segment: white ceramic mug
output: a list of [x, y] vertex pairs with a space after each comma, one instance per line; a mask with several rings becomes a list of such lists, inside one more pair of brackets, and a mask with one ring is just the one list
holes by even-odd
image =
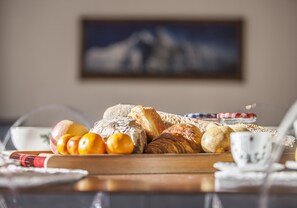
[[232, 133], [231, 134], [231, 150], [233, 158], [237, 165], [240, 167], [246, 166], [248, 164], [265, 164], [268, 160], [271, 154], [272, 144], [271, 136], [269, 133], [259, 132], [255, 133], [251, 132], [234, 132]]

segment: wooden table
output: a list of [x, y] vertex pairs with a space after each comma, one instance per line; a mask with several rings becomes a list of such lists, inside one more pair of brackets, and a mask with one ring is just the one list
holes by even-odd
[[140, 175], [111, 175], [91, 176], [78, 182], [73, 186], [73, 190], [78, 191], [91, 191], [93, 190], [111, 192], [168, 192], [175, 193], [180, 192], [187, 193], [194, 192], [198, 193], [203, 192], [214, 192], [214, 179], [213, 174], [149, 174], [147, 175], [143, 174]]
[[[103, 193], [107, 194], [108, 198], [111, 202], [110, 208], [114, 208], [119, 207], [123, 208], [128, 207], [152, 207], [157, 208], [166, 207], [170, 204], [171, 208], [180, 207], [185, 203], [188, 205], [185, 207], [209, 207], [204, 204], [212, 202], [214, 196], [218, 197], [224, 205], [224, 207], [256, 207], [259, 200], [260, 189], [244, 187], [230, 190], [216, 190], [215, 185], [215, 181], [213, 173], [202, 173], [200, 174], [147, 174], [125, 175], [91, 175], [81, 180], [74, 183], [61, 184], [57, 185], [48, 185], [39, 187], [19, 189], [17, 193], [21, 196], [29, 198], [39, 199], [43, 203], [48, 200], [51, 204], [54, 196], [54, 208], [58, 208], [61, 203], [66, 207], [90, 207], [98, 193]], [[297, 204], [297, 188], [287, 188], [275, 187], [271, 189], [270, 198], [276, 204], [286, 204], [292, 205]], [[0, 191], [2, 193], [10, 193], [8, 189]], [[44, 204], [40, 207], [46, 207]]]
[[[191, 193], [200, 194], [210, 193], [239, 194], [259, 194], [261, 188], [251, 187], [245, 187], [230, 189], [216, 189], [215, 184], [214, 173], [202, 173], [200, 174], [146, 174], [124, 175], [91, 175], [79, 181], [73, 183], [55, 184], [41, 186], [37, 187], [23, 188], [18, 189], [18, 193], [86, 193], [97, 192], [120, 193], [174, 193], [187, 194]], [[297, 194], [297, 188], [279, 187], [271, 187], [271, 193], [276, 194]], [[0, 192], [9, 192], [10, 190], [1, 188]]]
[[[137, 200], [142, 197], [144, 198], [142, 203], [146, 204], [149, 197], [151, 203], [157, 201], [160, 205], [156, 204], [152, 207], [165, 207], [162, 203], [163, 197], [166, 202], [166, 195], [168, 200], [178, 200], [176, 201], [188, 200], [188, 197], [198, 198], [192, 206], [198, 208], [197, 203], [202, 203], [202, 206], [207, 197], [214, 194], [219, 195], [223, 202], [226, 197], [229, 199], [232, 198], [236, 201], [251, 201], [251, 196], [255, 204], [259, 197], [260, 189], [258, 188], [243, 187], [229, 190], [216, 189], [214, 176], [213, 172], [202, 172], [200, 173], [173, 173], [169, 174], [165, 173], [161, 174], [98, 174], [90, 175], [79, 181], [72, 183], [46, 185], [38, 187], [17, 189], [17, 193], [21, 195], [39, 196], [37, 198], [44, 196], [46, 201], [51, 199], [47, 196], [55, 195], [60, 196], [64, 199], [65, 196], [72, 197], [69, 201], [74, 201], [80, 199], [79, 203], [87, 196], [91, 196], [84, 200], [88, 202], [99, 192], [107, 193], [111, 196], [111, 200], [119, 202], [119, 197], [125, 203]], [[273, 187], [270, 191], [275, 198], [279, 203], [286, 203], [297, 204], [297, 188], [291, 188]], [[10, 194], [11, 190], [1, 188], [0, 193]], [[227, 207], [233, 207], [226, 201]], [[255, 207], [256, 205], [249, 204], [249, 207]], [[69, 207], [75, 207], [72, 203]], [[133, 206], [130, 204], [125, 207]], [[76, 206], [80, 208], [85, 206]], [[116, 199], [112, 197], [116, 195]], [[119, 207], [114, 205], [112, 207]]]

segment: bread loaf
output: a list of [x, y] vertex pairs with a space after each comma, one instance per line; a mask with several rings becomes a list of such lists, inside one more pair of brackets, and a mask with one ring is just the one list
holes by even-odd
[[206, 131], [206, 127], [212, 122], [210, 121], [206, 121], [194, 118], [191, 118], [178, 115], [164, 112], [158, 111], [157, 111], [160, 116], [162, 119], [166, 127], [167, 128], [171, 126], [176, 124], [185, 123], [192, 124], [199, 128], [200, 131], [202, 132]]
[[230, 144], [230, 133], [234, 131], [229, 127], [227, 126], [213, 126], [209, 128], [208, 128], [206, 132], [203, 134], [201, 144], [204, 151], [208, 153], [218, 153], [229, 152], [231, 147]]
[[156, 137], [160, 135], [165, 129], [165, 126], [161, 118], [154, 108], [150, 107], [137, 106], [133, 108], [132, 108], [130, 113], [128, 115], [129, 118], [131, 118], [135, 119], [138, 124], [140, 124], [145, 131], [149, 140], [151, 140]]
[[111, 119], [121, 117], [127, 117], [129, 113], [130, 113], [132, 108], [136, 106], [135, 105], [123, 104], [119, 104], [117, 105], [112, 106], [108, 108], [107, 108], [103, 114], [103, 119]]

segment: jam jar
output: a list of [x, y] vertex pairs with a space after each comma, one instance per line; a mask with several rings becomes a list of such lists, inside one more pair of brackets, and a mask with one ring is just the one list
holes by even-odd
[[232, 125], [240, 123], [247, 124], [251, 124], [255, 123], [257, 118], [256, 114], [252, 113], [248, 113], [234, 112], [230, 112], [232, 113], [226, 112], [228, 113], [219, 113], [217, 114], [217, 118], [220, 123], [224, 125]]

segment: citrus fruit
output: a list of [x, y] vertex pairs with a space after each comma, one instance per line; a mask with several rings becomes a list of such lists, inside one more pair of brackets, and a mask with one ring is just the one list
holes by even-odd
[[58, 153], [65, 155], [68, 155], [69, 153], [67, 149], [67, 144], [70, 138], [73, 137], [71, 134], [66, 134], [62, 135], [58, 140], [57, 143], [57, 149]]
[[116, 133], [118, 134], [114, 134], [107, 139], [106, 144], [106, 148], [108, 153], [111, 154], [128, 154], [132, 153], [134, 149], [134, 145], [132, 140], [130, 136], [126, 134], [120, 133]]
[[83, 136], [79, 142], [78, 150], [80, 155], [93, 154], [104, 154], [105, 152], [105, 143], [101, 136], [95, 133], [88, 133], [84, 135]]
[[67, 143], [67, 148], [68, 152], [72, 155], [76, 155], [79, 154], [78, 149], [79, 142], [82, 137], [83, 136], [75, 136], [71, 137]]

